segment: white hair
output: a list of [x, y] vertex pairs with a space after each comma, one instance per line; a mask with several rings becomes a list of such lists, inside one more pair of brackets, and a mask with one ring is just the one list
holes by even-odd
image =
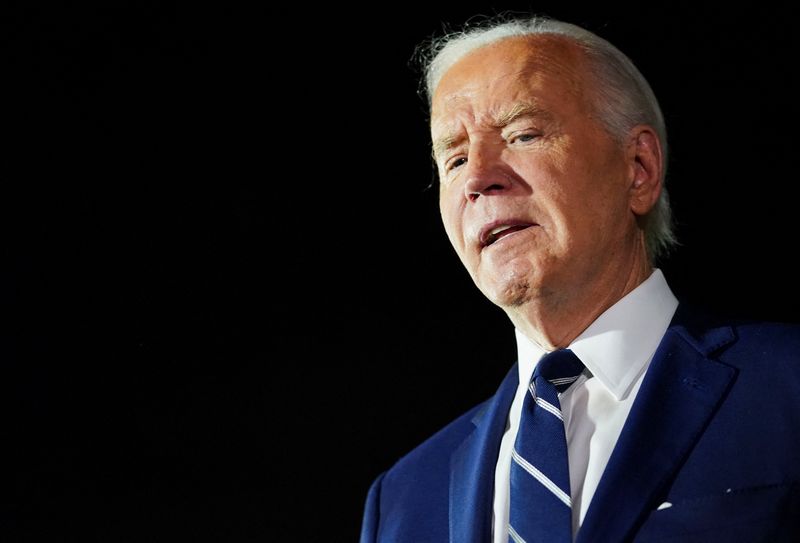
[[586, 56], [591, 73], [596, 82], [594, 107], [600, 121], [612, 138], [621, 143], [633, 127], [644, 124], [655, 129], [663, 153], [662, 190], [658, 202], [643, 219], [647, 252], [653, 263], [677, 242], [673, 230], [668, 194], [664, 186], [667, 160], [667, 135], [663, 116], [657, 100], [648, 82], [627, 56], [606, 40], [579, 26], [545, 17], [535, 17], [524, 19], [510, 19], [502, 16], [489, 19], [478, 25], [467, 25], [464, 30], [433, 39], [419, 50], [424, 72], [426, 91], [429, 107], [434, 92], [445, 72], [464, 56], [481, 47], [507, 38], [537, 35], [555, 35], [562, 36], [578, 45]]

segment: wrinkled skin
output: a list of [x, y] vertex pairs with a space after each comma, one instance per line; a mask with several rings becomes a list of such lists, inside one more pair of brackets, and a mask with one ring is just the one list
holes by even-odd
[[660, 192], [661, 152], [655, 131], [649, 126], [635, 126], [622, 141], [613, 139], [596, 117], [592, 78], [582, 52], [570, 41], [554, 35], [504, 39], [469, 53], [445, 72], [432, 98], [431, 129], [440, 181], [440, 211], [447, 235], [478, 288], [493, 302], [504, 309], [519, 330], [548, 350], [567, 345], [600, 314], [648, 277], [653, 269], [647, 257], [641, 219], [654, 205]]

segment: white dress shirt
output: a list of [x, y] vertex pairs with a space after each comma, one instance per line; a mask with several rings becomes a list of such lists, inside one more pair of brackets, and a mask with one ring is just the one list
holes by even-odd
[[[578, 531], [625, 422], [645, 373], [678, 305], [677, 300], [669, 288], [661, 271], [656, 269], [649, 278], [603, 313], [568, 346], [587, 367], [583, 375], [566, 391], [559, 396], [566, 432], [572, 504], [573, 537]], [[519, 425], [522, 404], [536, 364], [547, 351], [517, 330], [519, 385], [512, 403], [496, 466], [493, 514], [493, 543], [507, 543], [510, 494], [510, 468], [512, 451]]]

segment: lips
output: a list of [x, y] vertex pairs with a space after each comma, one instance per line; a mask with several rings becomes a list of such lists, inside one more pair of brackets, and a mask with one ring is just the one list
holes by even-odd
[[506, 236], [511, 234], [528, 228], [536, 225], [535, 223], [520, 221], [495, 221], [483, 227], [480, 232], [479, 240], [482, 249], [491, 245]]

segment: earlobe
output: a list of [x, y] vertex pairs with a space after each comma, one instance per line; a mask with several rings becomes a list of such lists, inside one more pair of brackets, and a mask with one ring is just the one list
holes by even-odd
[[629, 151], [632, 162], [632, 180], [630, 186], [630, 200], [631, 210], [637, 215], [641, 216], [646, 214], [650, 211], [657, 201], [661, 191], [661, 181], [663, 169], [663, 160], [660, 142], [653, 128], [645, 125], [634, 127], [631, 135]]

